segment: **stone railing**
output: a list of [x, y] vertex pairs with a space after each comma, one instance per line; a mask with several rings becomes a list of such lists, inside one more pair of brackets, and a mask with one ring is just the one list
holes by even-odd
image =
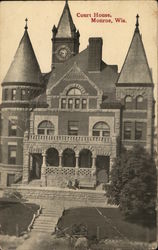
[[[77, 170], [73, 167], [61, 167], [47, 166], [46, 169], [46, 175], [58, 175], [71, 176], [75, 175], [76, 171], [74, 170]], [[77, 172], [77, 176], [80, 177], [91, 177], [94, 170], [95, 169], [89, 168], [78, 168]]]
[[30, 224], [29, 225], [27, 231], [30, 232], [32, 228], [36, 218], [39, 217], [40, 213], [41, 213], [42, 207], [40, 206], [36, 213], [33, 214], [33, 217]]
[[72, 182], [72, 184], [74, 184], [76, 179], [79, 181], [79, 186], [81, 186], [94, 187], [96, 182], [96, 176], [94, 176], [94, 169], [92, 168], [84, 168], [66, 167], [61, 167], [47, 166], [46, 169], [46, 173], [47, 185], [50, 186], [54, 186], [52, 185], [58, 186], [67, 187], [68, 182], [71, 180]]
[[111, 143], [111, 138], [109, 137], [91, 136], [80, 136], [62, 135], [39, 135], [31, 134], [28, 136], [28, 140], [30, 141], [34, 141], [53, 142], [61, 142], [68, 143], [66, 142], [75, 143], [95, 143], [93, 144], [100, 143], [106, 144], [104, 143]]

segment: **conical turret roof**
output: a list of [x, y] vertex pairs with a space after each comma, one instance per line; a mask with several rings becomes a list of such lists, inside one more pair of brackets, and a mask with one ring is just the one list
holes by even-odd
[[68, 4], [67, 0], [66, 2], [63, 10], [63, 12], [59, 21], [57, 29], [57, 33], [56, 37], [63, 37], [61, 38], [66, 37], [66, 38], [68, 37], [72, 37], [72, 32], [76, 30], [76, 28], [73, 22], [72, 18]]
[[136, 26], [132, 41], [127, 54], [125, 61], [121, 70], [120, 75], [118, 79], [118, 84], [127, 84], [132, 83], [136, 84], [145, 83], [152, 83], [152, 78], [147, 59], [142, 40], [139, 30], [139, 25], [138, 20], [139, 16], [137, 14], [137, 19]]
[[7, 82], [15, 83], [13, 82], [28, 83], [41, 84], [42, 82], [42, 76], [39, 65], [34, 52], [29, 36], [27, 29], [27, 25], [26, 24], [24, 34], [21, 40], [18, 48], [16, 52], [13, 60], [3, 82]]

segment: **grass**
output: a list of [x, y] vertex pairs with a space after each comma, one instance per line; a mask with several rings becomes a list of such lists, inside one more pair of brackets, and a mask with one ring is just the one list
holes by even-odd
[[3, 234], [14, 235], [18, 235], [27, 230], [27, 228], [31, 221], [34, 213], [37, 211], [38, 207], [37, 205], [33, 204], [22, 203], [14, 201], [15, 202], [8, 200], [2, 201], [1, 199], [0, 202], [0, 221], [1, 229], [0, 227], [1, 232], [0, 233]]
[[100, 215], [96, 208], [78, 208], [74, 209], [66, 210], [65, 213], [59, 222], [58, 227], [63, 230], [64, 229], [67, 233], [71, 233], [71, 227], [75, 224], [79, 225], [81, 223], [87, 226], [88, 230], [88, 239], [95, 238], [99, 234], [99, 239], [126, 239], [134, 241], [152, 242], [156, 240], [156, 226], [152, 228], [139, 225], [134, 222], [125, 221], [120, 212], [119, 208], [98, 208], [102, 215]]

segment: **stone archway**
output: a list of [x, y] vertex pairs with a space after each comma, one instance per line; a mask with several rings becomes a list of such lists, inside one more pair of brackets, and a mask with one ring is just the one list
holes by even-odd
[[72, 149], [68, 148], [63, 151], [62, 160], [62, 166], [65, 167], [74, 167], [76, 166], [76, 162], [75, 153]]
[[92, 165], [92, 152], [88, 149], [82, 149], [79, 154], [79, 167], [82, 168], [90, 168]]
[[49, 148], [46, 152], [47, 156], [46, 157], [46, 163], [50, 166], [59, 166], [59, 153], [57, 149], [53, 148]]

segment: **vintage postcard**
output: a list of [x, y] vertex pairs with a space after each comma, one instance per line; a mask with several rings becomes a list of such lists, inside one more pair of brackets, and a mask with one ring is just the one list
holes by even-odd
[[11, 249], [24, 250], [74, 250], [85, 249], [89, 250], [156, 249], [158, 241], [157, 228], [157, 152], [157, 38], [157, 17], [158, 11], [156, 1], [67, 1], [1, 1], [0, 6], [0, 149], [0, 249], [7, 250]]

